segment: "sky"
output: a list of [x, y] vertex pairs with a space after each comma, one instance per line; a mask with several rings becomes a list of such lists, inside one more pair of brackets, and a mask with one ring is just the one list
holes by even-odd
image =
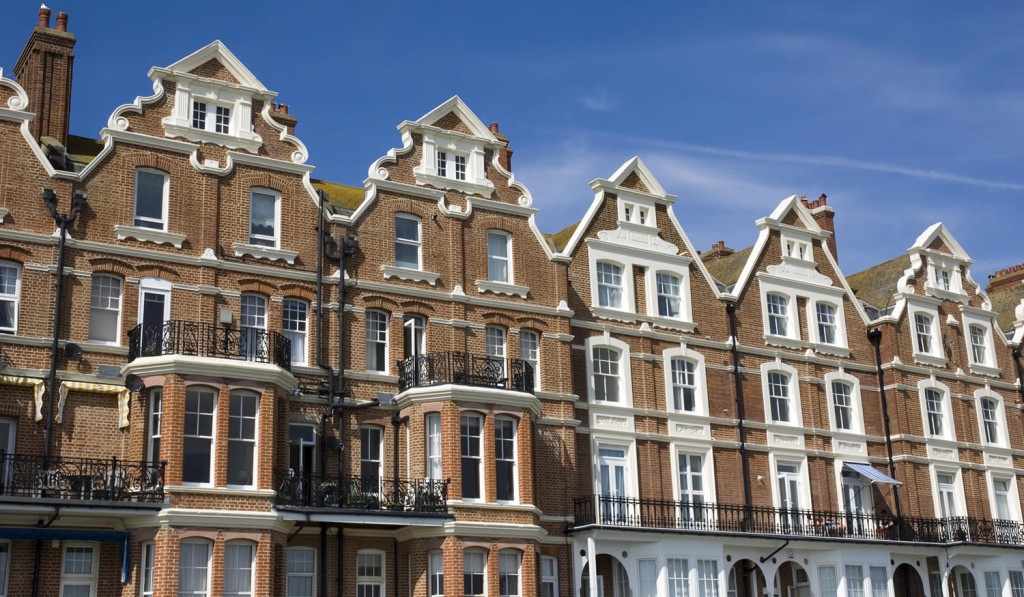
[[[681, 1], [671, 2], [278, 2], [150, 3], [91, 0], [53, 0], [50, 9], [69, 13], [69, 30], [76, 35], [71, 133], [96, 138], [115, 107], [153, 93], [148, 68], [168, 65], [218, 38], [298, 117], [297, 135], [308, 146], [315, 177], [361, 187], [371, 163], [401, 142], [397, 124], [418, 118], [457, 93], [485, 123], [497, 122], [510, 140], [515, 178], [531, 189], [540, 230], [553, 233], [581, 219], [593, 199], [590, 180], [609, 177], [622, 163], [639, 154], [668, 193], [679, 196], [673, 209], [698, 251], [720, 240], [737, 251], [756, 241], [756, 221], [793, 193], [813, 199], [825, 192], [834, 211], [840, 267], [848, 275], [902, 254], [928, 225], [942, 220], [974, 259], [973, 279], [984, 284], [992, 271], [1024, 262], [1020, 230], [1024, 208], [1024, 3], [1018, 1], [964, 2]], [[36, 2], [5, 0], [0, 18], [0, 64], [8, 77], [39, 16]]]

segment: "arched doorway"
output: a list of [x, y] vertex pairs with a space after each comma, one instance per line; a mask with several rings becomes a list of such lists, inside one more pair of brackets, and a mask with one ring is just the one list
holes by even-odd
[[779, 568], [775, 576], [773, 584], [774, 594], [780, 597], [811, 597], [810, 582], [809, 576], [806, 570], [798, 564], [790, 561], [785, 561]]
[[[631, 597], [630, 583], [627, 570], [617, 558], [608, 554], [597, 554], [597, 597]], [[579, 597], [590, 597], [589, 586], [589, 570], [590, 562], [583, 566]]]
[[764, 576], [760, 568], [753, 560], [743, 559], [736, 562], [730, 569], [728, 577], [728, 592], [727, 597], [760, 597], [764, 596], [765, 582]]
[[950, 595], [956, 597], [978, 597], [977, 583], [972, 572], [962, 565], [958, 565], [953, 568], [948, 576], [949, 590]]
[[917, 570], [909, 564], [904, 563], [899, 565], [894, 571], [893, 582], [895, 597], [926, 597], [922, 579]]

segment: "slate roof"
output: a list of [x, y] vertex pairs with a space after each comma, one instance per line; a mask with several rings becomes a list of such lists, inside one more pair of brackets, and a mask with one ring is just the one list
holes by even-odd
[[897, 282], [905, 270], [910, 267], [910, 257], [905, 254], [849, 276], [846, 279], [857, 298], [878, 310], [882, 310], [891, 305], [891, 297], [896, 291]]
[[736, 283], [752, 251], [753, 246], [738, 251], [727, 257], [722, 258], [705, 265], [709, 272], [717, 281], [726, 286], [730, 286]]

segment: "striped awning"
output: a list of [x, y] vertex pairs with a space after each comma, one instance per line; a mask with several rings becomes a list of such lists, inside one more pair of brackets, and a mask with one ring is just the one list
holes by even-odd
[[55, 419], [58, 423], [62, 422], [63, 411], [68, 392], [74, 390], [102, 393], [116, 393], [118, 397], [118, 407], [119, 427], [123, 428], [129, 426], [129, 407], [131, 391], [124, 386], [72, 381], [64, 381], [60, 383], [58, 407]]
[[43, 396], [45, 392], [45, 383], [43, 379], [27, 377], [4, 375], [0, 377], [0, 384], [15, 385], [26, 385], [33, 386], [33, 394], [36, 412], [35, 417], [36, 421], [42, 420], [43, 416], [42, 412], [43, 400]]
[[844, 461], [844, 465], [848, 468], [859, 473], [870, 480], [872, 484], [879, 483], [885, 484], [902, 485], [902, 483], [876, 469], [869, 464]]

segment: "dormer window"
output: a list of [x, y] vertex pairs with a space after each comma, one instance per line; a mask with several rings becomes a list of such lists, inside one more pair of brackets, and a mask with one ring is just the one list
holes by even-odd
[[804, 241], [788, 240], [785, 245], [786, 256], [803, 260], [807, 260], [810, 259], [809, 243]]
[[214, 117], [212, 120], [208, 118], [208, 106], [207, 102], [193, 101], [192, 127], [196, 129], [210, 131], [223, 134], [228, 134], [230, 130], [231, 108], [225, 106], [213, 105], [214, 111]]
[[632, 207], [631, 205], [628, 205], [624, 206], [624, 220], [626, 221], [630, 221], [632, 213]]
[[443, 151], [437, 151], [437, 171], [439, 176], [463, 181], [466, 180], [466, 156]]
[[936, 284], [939, 289], [946, 291], [951, 291], [951, 283], [950, 281], [951, 277], [949, 269], [940, 268], [936, 268], [935, 272], [936, 276]]
[[641, 207], [638, 211], [639, 218], [639, 222], [642, 226], [646, 224], [647, 214], [647, 210]]

